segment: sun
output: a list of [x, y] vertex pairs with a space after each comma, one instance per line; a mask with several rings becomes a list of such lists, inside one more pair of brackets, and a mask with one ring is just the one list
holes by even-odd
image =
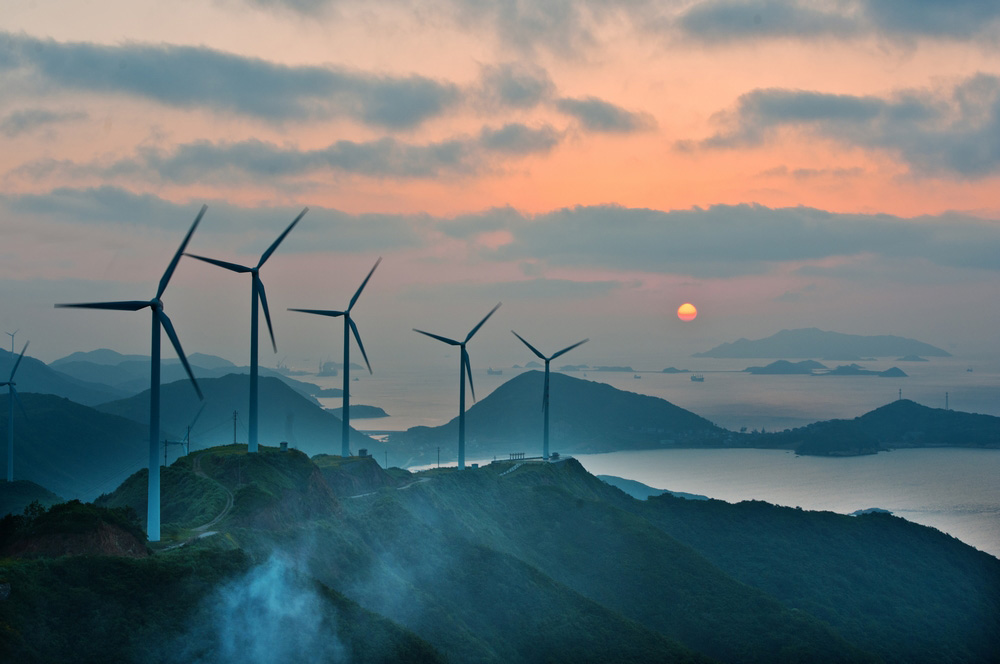
[[677, 309], [677, 315], [680, 320], [687, 322], [694, 320], [697, 316], [697, 309], [692, 303], [684, 303]]

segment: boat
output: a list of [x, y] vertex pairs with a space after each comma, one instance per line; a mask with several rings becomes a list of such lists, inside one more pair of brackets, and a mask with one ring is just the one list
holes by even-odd
[[641, 375], [637, 374], [634, 374], [633, 378], [636, 379], [640, 379], [642, 378]]
[[495, 370], [491, 367], [487, 369], [487, 375], [491, 375], [496, 376], [502, 375], [503, 371], [500, 369]]
[[700, 374], [692, 374], [689, 379], [693, 382], [704, 382], [704, 376]]

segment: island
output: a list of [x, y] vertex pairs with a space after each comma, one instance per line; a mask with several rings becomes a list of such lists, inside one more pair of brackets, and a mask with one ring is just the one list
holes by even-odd
[[778, 358], [835, 358], [842, 361], [858, 361], [854, 358], [871, 357], [894, 357], [912, 355], [935, 357], [950, 357], [949, 353], [940, 348], [913, 339], [890, 335], [867, 336], [826, 331], [813, 328], [783, 330], [767, 338], [756, 340], [740, 339], [734, 342], [722, 344], [704, 352], [693, 354], [697, 357], [739, 359]]

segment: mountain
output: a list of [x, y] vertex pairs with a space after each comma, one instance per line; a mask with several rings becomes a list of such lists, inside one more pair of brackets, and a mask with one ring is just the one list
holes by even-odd
[[[62, 373], [77, 379], [108, 385], [116, 391], [115, 399], [140, 393], [150, 387], [150, 357], [138, 355], [123, 355], [107, 349], [85, 352], [77, 352], [53, 362], [50, 366]], [[249, 367], [239, 367], [220, 357], [198, 353], [194, 353], [187, 357], [196, 378], [216, 378], [235, 373], [249, 374]], [[316, 395], [320, 390], [319, 386], [294, 379], [276, 370], [260, 367], [259, 376], [277, 377], [301, 394], [310, 397]], [[161, 363], [161, 383], [168, 383], [186, 379], [187, 373], [178, 359], [164, 359]]]
[[[143, 559], [97, 555], [2, 561], [0, 582], [10, 583], [10, 596], [0, 604], [0, 658], [4, 661], [221, 661], [228, 634], [236, 656], [245, 660], [257, 646], [279, 661], [371, 661], [534, 662], [810, 662], [965, 663], [994, 661], [1000, 645], [1000, 561], [937, 531], [885, 514], [848, 516], [747, 502], [734, 505], [714, 500], [683, 500], [665, 495], [638, 501], [586, 472], [576, 461], [491, 464], [475, 470], [384, 471], [370, 460], [324, 458], [322, 467], [299, 452], [267, 448], [252, 456], [236, 445], [203, 450], [175, 462], [163, 476], [165, 530], [171, 537]], [[142, 472], [100, 502], [97, 517], [142, 513], [131, 503], [145, 494]], [[336, 655], [319, 649], [318, 635], [344, 646]], [[216, 519], [204, 537], [194, 524]], [[62, 519], [65, 530], [82, 528]], [[302, 642], [317, 650], [294, 649]]]
[[752, 341], [743, 338], [731, 343], [724, 343], [707, 351], [694, 354], [694, 357], [723, 358], [826, 358], [875, 357], [915, 355], [937, 357], [950, 357], [949, 353], [937, 347], [915, 340], [891, 335], [865, 336], [823, 331], [816, 328], [783, 330], [767, 338]]
[[[85, 405], [93, 405], [124, 396], [127, 392], [99, 382], [79, 378], [65, 374], [26, 354], [18, 368], [15, 378], [18, 392], [33, 392], [64, 397]], [[0, 376], [6, 382], [18, 354], [13, 355], [8, 351], [0, 349]]]
[[[340, 450], [341, 420], [275, 377], [261, 377], [259, 384], [259, 437], [263, 444], [274, 446], [283, 441], [310, 454], [328, 453]], [[249, 404], [249, 374], [229, 374], [218, 378], [199, 379], [199, 384], [205, 397], [204, 408], [191, 430], [191, 448], [196, 449], [232, 441], [235, 434], [237, 441], [246, 441], [246, 426]], [[161, 385], [161, 428], [178, 436], [184, 435], [188, 426], [198, 413], [201, 406], [188, 378]], [[143, 423], [149, 422], [149, 389], [141, 394], [100, 405], [98, 410]], [[384, 449], [378, 442], [352, 429], [351, 449], [366, 448], [375, 452]], [[237, 414], [236, 428], [234, 432], [234, 410]]]
[[[65, 398], [47, 394], [19, 392], [27, 417], [15, 409], [15, 443], [14, 480], [29, 480], [63, 497], [91, 500], [102, 493], [113, 489], [138, 468], [148, 463], [148, 422], [143, 424], [121, 417], [103, 413]], [[8, 408], [0, 408], [0, 431], [7, 431]], [[6, 476], [6, 452], [0, 462]]]
[[[662, 399], [620, 390], [609, 385], [553, 372], [550, 376], [550, 449], [565, 453], [593, 453], [632, 449], [679, 447], [723, 446], [728, 433], [707, 420]], [[466, 458], [506, 457], [511, 452], [526, 452], [528, 456], [541, 455], [543, 371], [528, 371], [515, 376], [468, 409], [466, 415]], [[436, 460], [437, 446], [441, 447], [442, 460], [456, 458], [458, 417], [439, 427], [415, 427], [403, 432], [389, 435], [389, 448], [394, 457], [402, 456], [409, 459], [404, 466]]]
[[759, 447], [776, 447], [795, 450], [799, 454], [822, 455], [840, 455], [869, 454], [891, 449], [917, 447], [963, 447], [1000, 448], [1000, 417], [927, 407], [906, 399], [900, 399], [851, 420], [832, 420], [817, 422], [797, 429], [758, 436]]

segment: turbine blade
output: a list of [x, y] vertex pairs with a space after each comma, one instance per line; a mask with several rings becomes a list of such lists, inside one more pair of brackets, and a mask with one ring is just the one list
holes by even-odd
[[178, 337], [167, 315], [161, 310], [157, 310], [157, 316], [177, 354], [189, 377], [193, 384], [195, 390], [201, 400], [205, 398], [196, 380], [190, 365], [183, 351]]
[[192, 420], [188, 426], [192, 428], [199, 418], [206, 407], [207, 403], [203, 401], [200, 407], [195, 416]]
[[55, 304], [55, 308], [86, 308], [95, 309], [114, 310], [137, 311], [150, 306], [150, 301], [118, 301], [116, 302], [97, 302], [81, 303]]
[[463, 342], [460, 342], [438, 335], [417, 329], [413, 327], [413, 331], [414, 331], [438, 340], [453, 346], [461, 346]]
[[276, 344], [267, 302], [264, 286], [256, 272], [253, 276], [255, 284], [258, 290], [260, 301], [272, 343], [273, 351], [275, 354], [277, 351]]
[[346, 313], [342, 311], [322, 310], [289, 308], [288, 311], [291, 311], [307, 313], [331, 317], [337, 317], [342, 316]]
[[522, 337], [515, 332], [516, 331], [511, 330], [512, 333], [523, 343], [539, 358], [543, 360], [547, 359], [543, 354], [534, 347]]
[[346, 319], [350, 326], [351, 330], [358, 345], [370, 374], [373, 373], [362, 342], [356, 325], [352, 318], [348, 316]]
[[498, 304], [482, 319], [478, 325], [477, 325], [470, 331], [465, 340], [467, 343], [474, 335], [485, 323], [502, 304], [498, 302]]
[[464, 345], [462, 347], [462, 361], [463, 369], [466, 371], [469, 382], [469, 386], [474, 403], [476, 400], [470, 361], [469, 355]]
[[185, 253], [186, 256], [197, 259], [204, 262], [210, 263], [234, 272], [242, 273], [251, 272], [252, 268], [237, 264], [190, 253]]
[[553, 354], [550, 359], [554, 359], [583, 344], [590, 340], [588, 338], [576, 343]]
[[380, 256], [350, 301], [347, 311], [350, 311], [353, 307], [375, 270], [381, 262], [382, 258]]
[[289, 233], [308, 211], [309, 207], [305, 207], [302, 211], [291, 223], [285, 230], [272, 244], [262, 256], [257, 266], [259, 268], [266, 262]]
[[192, 235], [201, 220], [207, 209], [207, 205], [203, 205], [192, 225], [160, 281], [156, 296], [157, 299], [161, 297], [166, 288], [173, 273]]
[[21, 353], [15, 362], [12, 369], [9, 380], [12, 381], [19, 365], [23, 358], [27, 348], [30, 342], [26, 342], [23, 348]]

